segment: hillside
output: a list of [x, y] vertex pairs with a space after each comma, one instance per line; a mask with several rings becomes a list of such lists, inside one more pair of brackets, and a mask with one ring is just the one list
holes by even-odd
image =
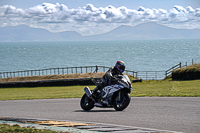
[[47, 30], [43, 29], [35, 28], [31, 28], [27, 26], [23, 25], [19, 25], [21, 26], [10, 27], [6, 27], [0, 28], [0, 42], [22, 42], [20, 41], [27, 42], [43, 41], [47, 42], [48, 41], [72, 41], [81, 40], [82, 38], [82, 36], [76, 32], [72, 31], [69, 31], [57, 33], [52, 33]]
[[175, 80], [189, 80], [200, 79], [200, 64], [194, 64], [187, 67], [181, 68], [173, 71], [172, 74], [172, 79]]
[[103, 38], [109, 40], [111, 39], [116, 40], [120, 39], [123, 40], [143, 39], [193, 39], [200, 38], [200, 30], [196, 29], [192, 30], [184, 29], [177, 29], [171, 28], [164, 26], [152, 22], [150, 23], [146, 23], [138, 25], [134, 27], [126, 26], [121, 26], [109, 32], [104, 34], [92, 36], [97, 40], [99, 40]]
[[187, 29], [176, 29], [168, 27], [151, 22], [149, 23], [140, 24], [138, 25], [133, 27], [129, 26], [121, 26], [109, 32], [103, 34], [88, 36], [83, 36], [78, 33], [74, 31], [68, 31], [57, 33], [52, 33], [44, 29], [32, 28], [29, 27], [24, 25], [12, 27], [4, 27], [0, 28], [0, 42], [19, 42], [23, 41], [26, 42], [53, 41], [93, 41], [114, 40], [124, 40], [145, 39], [200, 39], [200, 29], [195, 29], [191, 30]]

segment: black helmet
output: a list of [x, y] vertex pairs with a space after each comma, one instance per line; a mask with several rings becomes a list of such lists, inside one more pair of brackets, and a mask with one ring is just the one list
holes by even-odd
[[122, 73], [124, 72], [125, 68], [125, 63], [122, 61], [117, 61], [115, 65], [115, 68]]

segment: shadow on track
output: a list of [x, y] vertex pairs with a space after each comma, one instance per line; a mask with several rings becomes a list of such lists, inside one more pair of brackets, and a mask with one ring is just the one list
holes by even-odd
[[93, 110], [87, 111], [81, 110], [77, 110], [73, 112], [118, 112], [114, 110]]

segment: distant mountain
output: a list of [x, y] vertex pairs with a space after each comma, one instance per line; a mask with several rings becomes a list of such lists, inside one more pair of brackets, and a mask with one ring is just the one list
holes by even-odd
[[20, 41], [32, 42], [37, 41], [74, 41], [83, 39], [83, 37], [79, 34], [77, 32], [69, 31], [57, 33], [52, 33], [47, 30], [43, 29], [35, 28], [31, 28], [27, 26], [23, 25], [19, 25], [21, 26], [10, 27], [6, 27], [0, 28], [0, 42], [6, 42], [4, 41], [10, 42], [15, 41], [19, 42]]
[[198, 29], [191, 30], [187, 29], [177, 29], [171, 28], [164, 26], [151, 22], [150, 23], [146, 23], [138, 25], [133, 27], [127, 26], [121, 26], [107, 33], [99, 35], [95, 35], [94, 34], [93, 39], [98, 40], [102, 40], [100, 39], [104, 38], [104, 40], [125, 40], [144, 39], [195, 39], [199, 38], [200, 40], [200, 30]]
[[69, 31], [57, 33], [52, 33], [48, 31], [43, 29], [33, 28], [23, 25], [14, 27], [6, 27], [0, 28], [0, 42], [21, 41], [30, 41], [28, 42], [37, 41], [81, 41], [85, 40], [89, 41], [110, 40], [124, 40], [145, 39], [194, 39], [199, 38], [200, 40], [200, 30], [198, 29], [191, 30], [185, 29], [177, 29], [171, 28], [154, 23], [145, 23], [133, 27], [127, 26], [121, 26], [109, 32], [102, 34], [98, 35], [86, 36], [82, 36], [78, 33], [73, 31]]

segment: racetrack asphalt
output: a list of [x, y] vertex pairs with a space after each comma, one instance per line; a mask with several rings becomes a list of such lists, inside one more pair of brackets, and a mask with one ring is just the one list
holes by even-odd
[[119, 125], [156, 129], [173, 131], [189, 133], [200, 133], [200, 97], [132, 97], [131, 102], [127, 109], [123, 111], [116, 111], [112, 108], [96, 108], [96, 107], [92, 110], [87, 112], [83, 111], [80, 107], [80, 98], [64, 99], [52, 99], [30, 100], [16, 100], [0, 101], [0, 117], [10, 117], [32, 119], [50, 119], [57, 120], [78, 121], [95, 123], [99, 123]]

